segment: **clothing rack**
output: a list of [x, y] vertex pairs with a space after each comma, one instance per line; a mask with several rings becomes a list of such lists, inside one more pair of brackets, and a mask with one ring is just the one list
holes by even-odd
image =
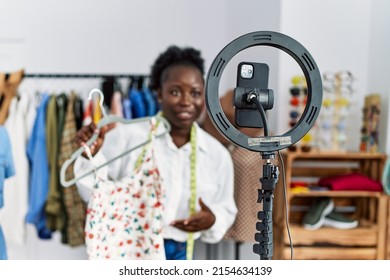
[[145, 82], [150, 76], [143, 74], [95, 74], [87, 73], [83, 74], [71, 73], [23, 73], [23, 79], [103, 79], [101, 86], [105, 96], [104, 104], [110, 108], [111, 108], [111, 104], [112, 96], [115, 90], [119, 88], [117, 81], [117, 79], [121, 79], [125, 78], [130, 80], [130, 88], [135, 86], [139, 89], [143, 87]]

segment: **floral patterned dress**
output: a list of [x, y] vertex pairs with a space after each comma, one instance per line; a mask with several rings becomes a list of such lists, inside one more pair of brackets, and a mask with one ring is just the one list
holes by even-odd
[[88, 255], [90, 259], [137, 259], [141, 260], [150, 259], [165, 259], [164, 243], [162, 235], [163, 197], [162, 180], [154, 159], [154, 155], [152, 145], [148, 145], [148, 149], [144, 150], [142, 163], [127, 177], [118, 181], [107, 181], [100, 180], [95, 187], [88, 205], [85, 232], [85, 237]]

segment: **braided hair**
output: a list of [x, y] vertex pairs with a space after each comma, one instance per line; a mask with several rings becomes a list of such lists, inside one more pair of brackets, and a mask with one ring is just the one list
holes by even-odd
[[158, 90], [166, 78], [166, 69], [170, 68], [170, 67], [179, 65], [190, 66], [194, 67], [199, 70], [202, 76], [204, 76], [204, 60], [201, 56], [200, 51], [190, 47], [184, 48], [180, 48], [176, 46], [170, 46], [165, 52], [161, 53], [154, 63], [151, 70], [150, 85], [151, 90]]

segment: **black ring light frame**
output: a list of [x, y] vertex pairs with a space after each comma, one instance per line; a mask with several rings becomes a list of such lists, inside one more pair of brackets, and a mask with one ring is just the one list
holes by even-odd
[[[223, 135], [231, 141], [240, 146], [251, 151], [264, 152], [270, 152], [280, 150], [292, 145], [301, 139], [310, 129], [314, 124], [319, 114], [322, 102], [322, 84], [320, 72], [314, 60], [308, 51], [298, 42], [290, 37], [280, 33], [269, 31], [256, 31], [239, 37], [231, 42], [217, 55], [212, 64], [207, 75], [206, 86], [206, 106], [209, 115], [214, 124]], [[282, 135], [278, 136], [270, 136], [251, 138], [237, 130], [229, 121], [223, 111], [219, 99], [219, 82], [224, 69], [230, 60], [238, 53], [243, 50], [254, 46], [270, 46], [281, 50], [289, 54], [298, 63], [304, 74], [307, 84], [308, 93], [306, 106], [298, 122], [288, 131]]]

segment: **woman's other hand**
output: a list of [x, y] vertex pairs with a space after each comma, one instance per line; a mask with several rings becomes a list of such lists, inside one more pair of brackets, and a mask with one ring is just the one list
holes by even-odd
[[199, 204], [201, 208], [199, 212], [197, 212], [190, 216], [189, 218], [180, 220], [176, 220], [171, 223], [171, 225], [177, 228], [187, 232], [196, 232], [209, 229], [215, 222], [215, 216], [211, 210], [204, 203], [200, 197], [199, 199]]

